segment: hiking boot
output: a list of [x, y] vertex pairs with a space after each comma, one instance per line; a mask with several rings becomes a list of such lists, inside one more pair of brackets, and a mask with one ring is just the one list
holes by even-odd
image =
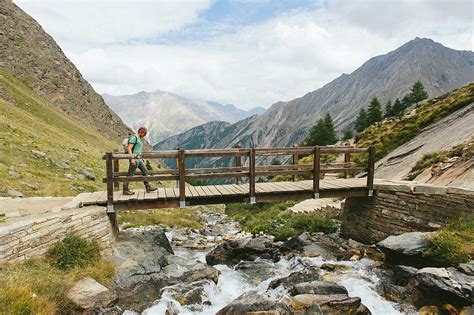
[[148, 193], [153, 192], [157, 190], [157, 188], [152, 187], [148, 185], [147, 187], [146, 185], [146, 192]]
[[135, 193], [134, 191], [130, 191], [128, 188], [123, 190], [123, 195], [134, 195]]

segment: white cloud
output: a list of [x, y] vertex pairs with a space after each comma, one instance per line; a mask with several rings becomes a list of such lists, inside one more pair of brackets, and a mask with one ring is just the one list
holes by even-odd
[[[136, 5], [127, 15], [114, 4], [112, 10], [114, 14], [101, 15], [92, 13], [97, 6], [91, 3], [88, 9], [90, 26], [79, 25], [78, 13], [70, 13], [68, 9], [56, 10], [65, 20], [54, 20], [51, 14], [36, 13], [26, 10], [40, 21], [64, 47], [67, 54], [91, 83], [100, 93], [125, 94], [139, 91], [160, 89], [189, 97], [235, 104], [247, 107], [258, 106], [268, 106], [277, 101], [294, 99], [314, 90], [345, 72], [351, 72], [372, 56], [388, 52], [417, 36], [431, 38], [455, 49], [473, 50], [473, 26], [472, 5], [470, 1], [445, 1], [401, 0], [394, 1], [368, 0], [328, 0], [318, 9], [312, 11], [302, 10], [282, 14], [262, 23], [212, 37], [155, 44], [132, 40], [152, 37], [173, 30], [178, 30], [199, 20], [199, 13], [208, 6], [209, 2], [189, 2], [173, 8], [175, 1], [165, 2], [166, 9], [152, 10], [147, 6]], [[157, 17], [157, 12], [165, 12], [171, 19]], [[83, 34], [99, 29], [91, 38]], [[68, 23], [70, 34], [60, 27]], [[185, 10], [174, 16], [174, 11]]]

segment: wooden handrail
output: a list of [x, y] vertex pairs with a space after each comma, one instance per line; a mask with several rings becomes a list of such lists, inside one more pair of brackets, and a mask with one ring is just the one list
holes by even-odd
[[[332, 173], [342, 173], [346, 179], [350, 173], [367, 172], [367, 195], [371, 196], [373, 192], [375, 153], [375, 148], [372, 146], [368, 148], [357, 148], [349, 146], [337, 147], [292, 147], [286, 148], [282, 147], [268, 148], [242, 148], [238, 147], [227, 149], [191, 150], [178, 149], [174, 150], [146, 152], [139, 155], [132, 155], [114, 152], [107, 152], [103, 157], [106, 163], [106, 176], [102, 181], [107, 184], [107, 212], [114, 212], [113, 203], [114, 205], [113, 192], [119, 189], [119, 183], [146, 181], [174, 180], [178, 181], [180, 207], [186, 207], [186, 180], [195, 179], [236, 178], [237, 185], [241, 183], [243, 177], [248, 177], [249, 189], [248, 193], [250, 203], [256, 203], [256, 194], [255, 185], [258, 178], [281, 175], [290, 176], [296, 181], [298, 175], [312, 175], [314, 198], [319, 198], [320, 182], [321, 174]], [[148, 176], [137, 175], [133, 176], [127, 176], [127, 172], [119, 172], [119, 159], [130, 159], [131, 157], [151, 159], [168, 158], [176, 159], [176, 169], [150, 171]], [[186, 168], [185, 160], [190, 157], [235, 157], [235, 165], [227, 167]], [[290, 164], [280, 165], [256, 165], [257, 156], [268, 156], [271, 155], [291, 155]], [[368, 153], [367, 167], [357, 167], [350, 159], [350, 153]], [[321, 156], [325, 154], [344, 154], [344, 162], [332, 163], [321, 163]], [[297, 164], [301, 155], [314, 155], [313, 164]], [[249, 164], [244, 166], [242, 160], [244, 156], [248, 156]]]

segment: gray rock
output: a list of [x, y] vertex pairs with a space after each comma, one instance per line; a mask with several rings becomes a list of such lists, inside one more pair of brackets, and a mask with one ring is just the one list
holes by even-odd
[[8, 189], [7, 191], [7, 195], [13, 198], [23, 198], [23, 194], [22, 193], [12, 189]]
[[75, 179], [75, 176], [72, 174], [67, 173], [69, 174], [64, 174], [64, 177], [68, 179], [73, 180]]
[[286, 305], [270, 299], [267, 297], [260, 294], [257, 290], [253, 290], [244, 293], [238, 297], [233, 301], [225, 307], [217, 312], [216, 315], [236, 315], [252, 313], [262, 314], [281, 315], [287, 315], [291, 314], [290, 308]]
[[328, 281], [319, 281], [315, 280], [317, 281], [305, 282], [294, 285], [290, 290], [290, 292], [294, 297], [294, 295], [305, 294], [328, 295], [347, 295], [348, 293], [346, 289], [342, 286], [341, 286], [336, 283]]
[[56, 164], [59, 168], [65, 169], [69, 169], [70, 167], [68, 163], [66, 162], [63, 162]]
[[472, 261], [470, 261], [466, 263], [461, 263], [458, 267], [457, 269], [462, 272], [468, 275], [473, 276], [474, 276], [474, 261], [470, 260]]
[[274, 289], [281, 285], [286, 288], [290, 288], [290, 287], [300, 283], [313, 281], [320, 280], [319, 269], [313, 266], [311, 266], [301, 271], [292, 272], [289, 276], [272, 280], [268, 287]]
[[94, 175], [90, 169], [83, 169], [79, 170], [80, 175], [81, 174], [84, 175], [85, 178], [92, 181], [95, 181], [96, 179], [95, 175]]
[[253, 284], [257, 285], [266, 280], [276, 275], [277, 270], [274, 265], [271, 261], [261, 260], [255, 261], [243, 261], [238, 264], [233, 268], [240, 271], [242, 274], [246, 276], [248, 281]]
[[107, 307], [113, 303], [117, 298], [117, 294], [106, 287], [102, 285], [90, 277], [86, 277], [75, 283], [73, 287], [67, 292], [67, 297], [73, 301], [80, 309], [85, 310], [92, 310], [101, 307]]
[[13, 169], [14, 170], [9, 170], [8, 174], [12, 177], [14, 178], [18, 178], [22, 176], [21, 175]]
[[206, 287], [211, 285], [211, 282], [208, 280], [199, 281], [190, 283], [179, 283], [175, 285], [164, 288], [160, 290], [160, 294], [162, 295], [166, 293], [170, 295], [175, 299], [180, 299], [180, 302], [184, 302], [184, 305], [195, 304], [201, 304], [205, 302], [203, 299], [204, 291]]
[[275, 261], [279, 259], [279, 254], [278, 249], [275, 249], [272, 244], [272, 240], [263, 236], [253, 238], [248, 238], [226, 241], [221, 244], [206, 255], [206, 262], [210, 265], [222, 264], [233, 265], [237, 264], [242, 260], [247, 260], [251, 261], [256, 259], [258, 257], [272, 259]]
[[43, 158], [47, 159], [47, 154], [41, 151], [37, 150], [33, 150], [31, 151], [36, 157], [41, 158]]
[[426, 258], [422, 257], [423, 250], [429, 247], [429, 237], [434, 233], [430, 232], [409, 232], [411, 233], [406, 233], [396, 236], [390, 236], [383, 240], [377, 243], [377, 247], [386, 255], [386, 263], [393, 264], [411, 265], [417, 267], [424, 266], [430, 262]]

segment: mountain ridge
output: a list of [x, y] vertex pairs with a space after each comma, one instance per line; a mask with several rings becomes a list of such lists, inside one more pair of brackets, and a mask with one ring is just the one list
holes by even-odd
[[[351, 127], [359, 110], [367, 106], [371, 98], [376, 96], [384, 103], [389, 99], [393, 100], [406, 94], [416, 80], [421, 80], [430, 96], [438, 95], [464, 85], [474, 80], [474, 53], [470, 51], [458, 51], [444, 46], [429, 39], [415, 38], [389, 53], [371, 58], [350, 74], [343, 74], [322, 87], [303, 96], [287, 102], [278, 102], [274, 104], [263, 114], [252, 119], [242, 126], [242, 130], [233, 135], [226, 131], [224, 137], [209, 139], [208, 143], [212, 143], [211, 147], [201, 147], [199, 149], [232, 147], [238, 144], [245, 146], [291, 146], [301, 142], [309, 129], [328, 112], [332, 115], [336, 128], [340, 133], [347, 128]], [[155, 149], [169, 149], [169, 143], [186, 143], [188, 134], [184, 133], [176, 139], [167, 139], [155, 145]]]
[[197, 100], [188, 98], [172, 93], [156, 90], [151, 92], [140, 92], [128, 95], [113, 96], [109, 94], [104, 94], [103, 97], [109, 107], [120, 116], [123, 120], [130, 128], [135, 129], [142, 125], [148, 128], [150, 131], [148, 136], [151, 143], [156, 143], [173, 135], [181, 133], [194, 127], [210, 121], [225, 121], [233, 123], [250, 116], [257, 115], [263, 112], [264, 108], [255, 108], [247, 111], [238, 108], [232, 104], [220, 104], [216, 102]]

